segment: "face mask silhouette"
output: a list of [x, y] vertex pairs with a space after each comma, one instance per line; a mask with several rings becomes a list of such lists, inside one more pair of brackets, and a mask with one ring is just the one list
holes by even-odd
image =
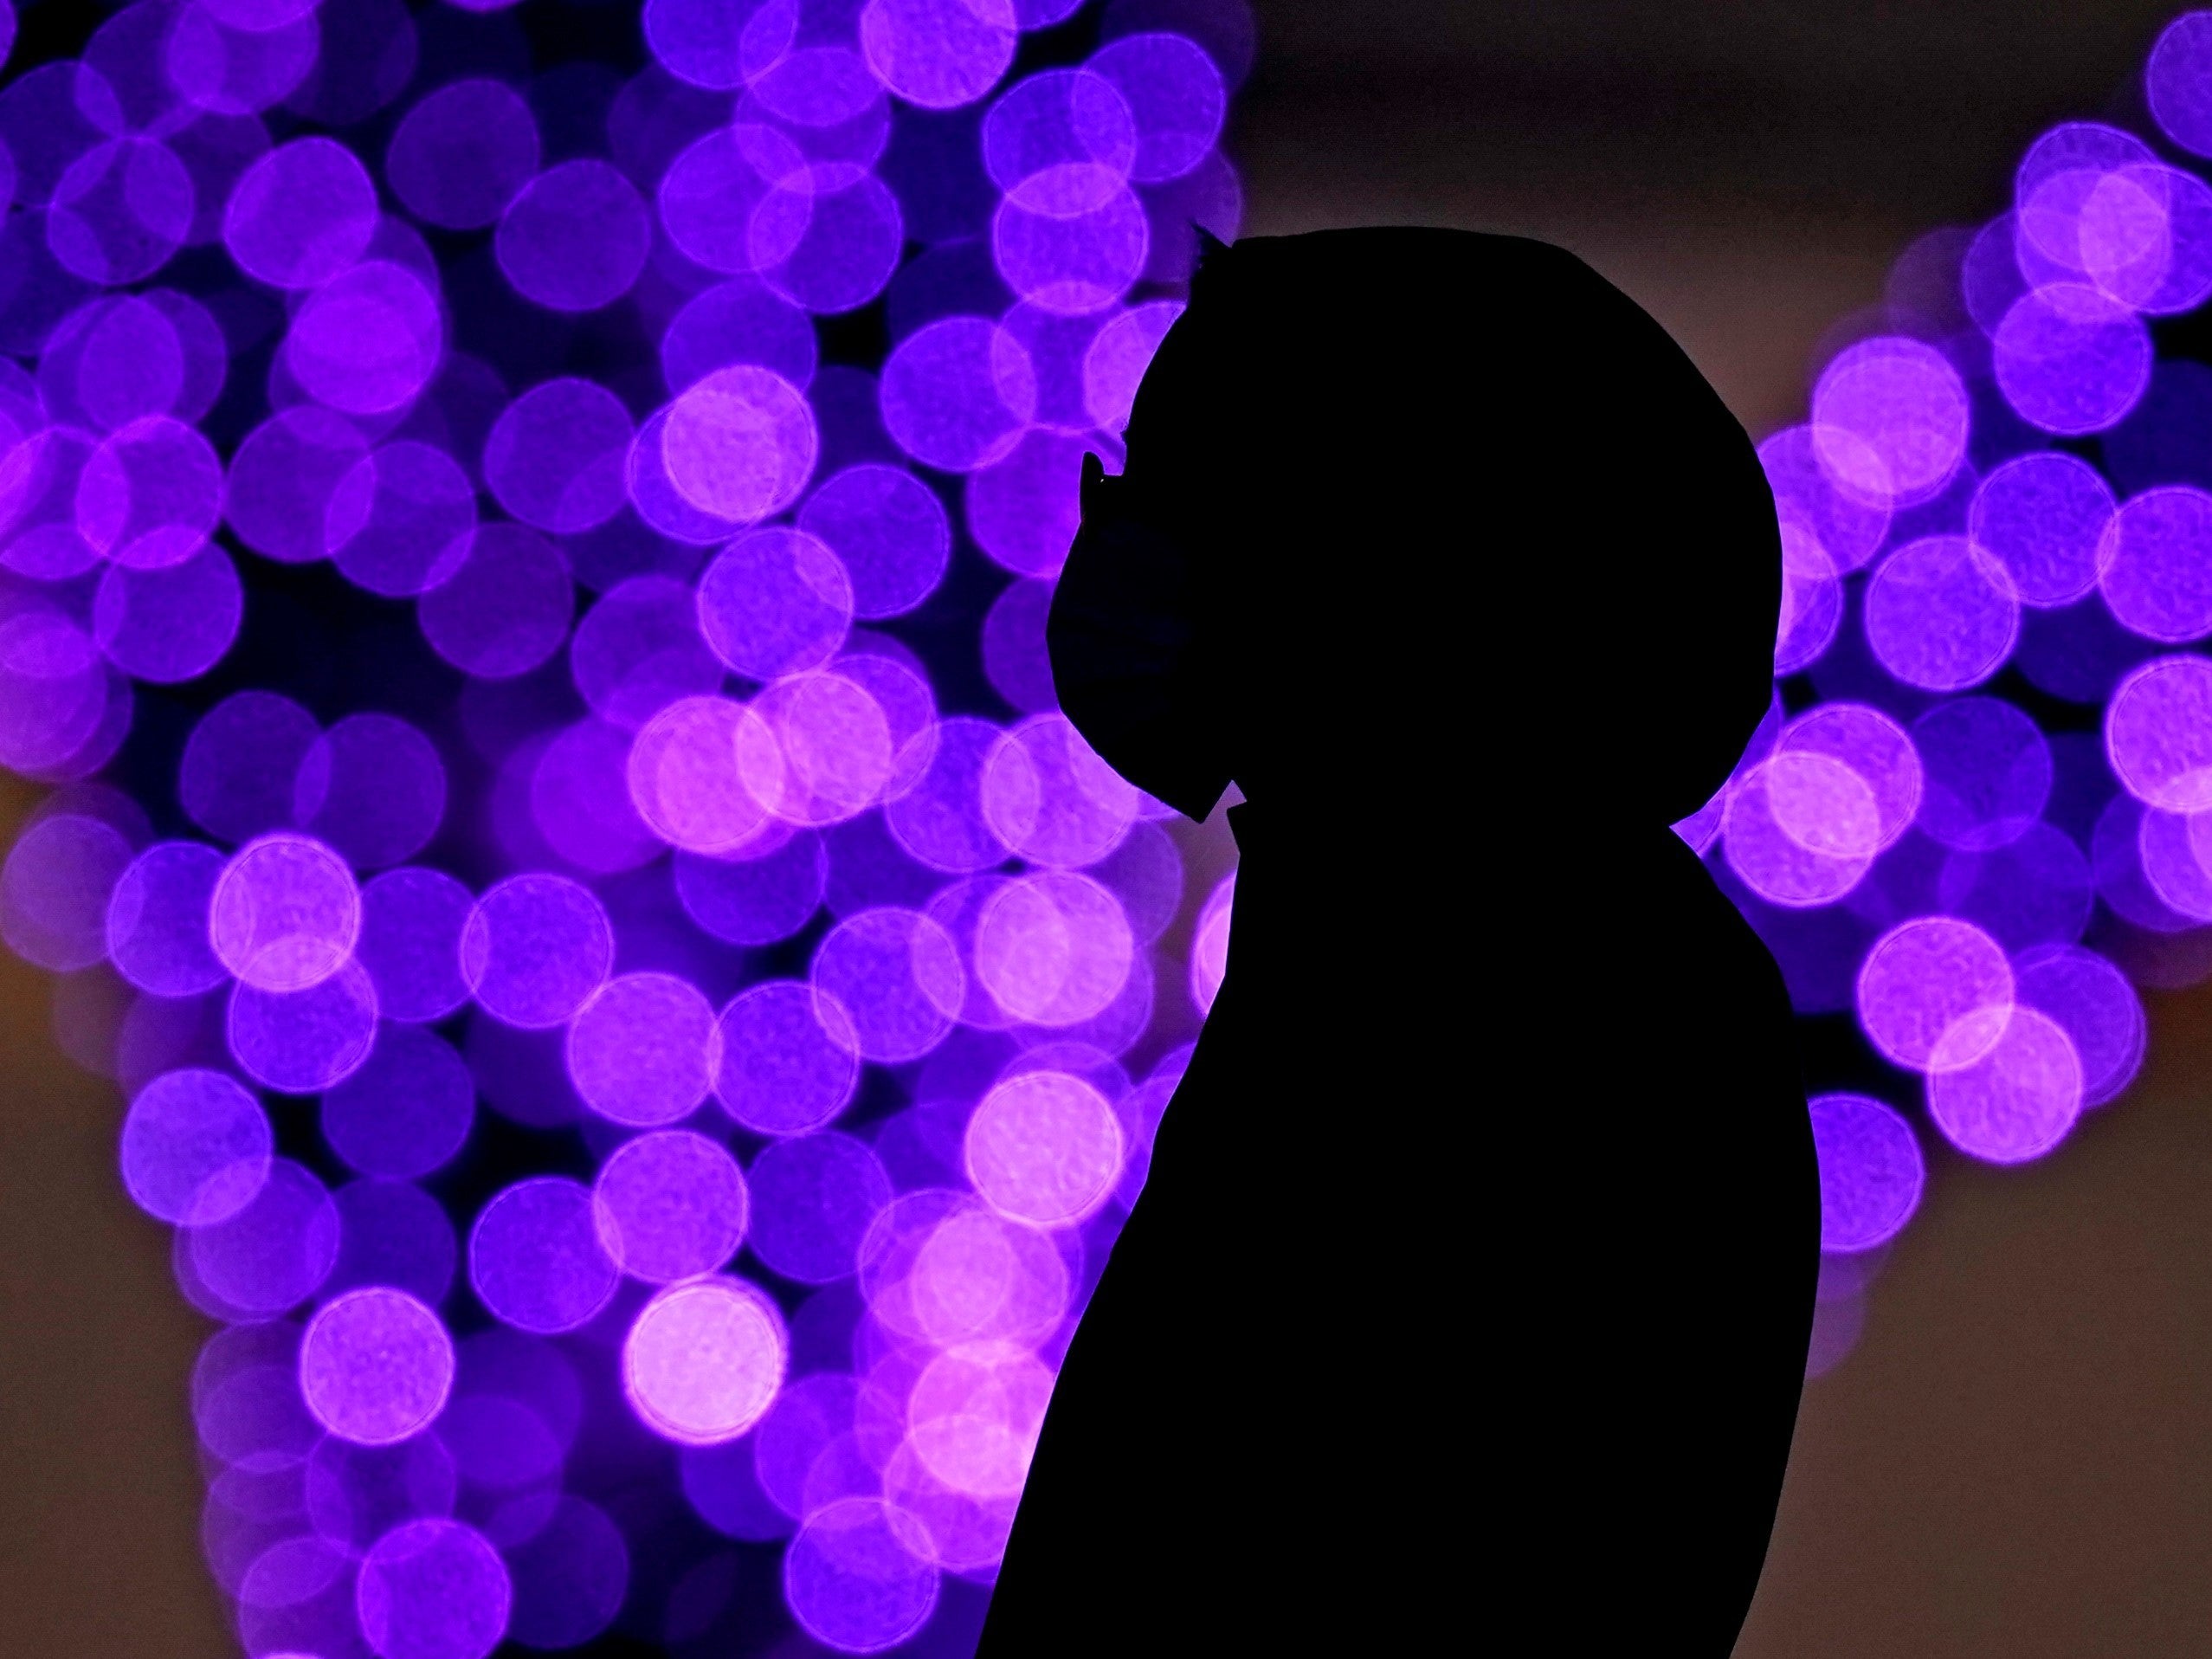
[[1106, 474], [1096, 454], [1086, 454], [1081, 466], [1081, 529], [1055, 599], [1050, 624], [1055, 680], [1063, 705], [1101, 752], [1120, 758], [1125, 777], [1192, 818], [1204, 819], [1229, 783], [1226, 758], [1216, 727], [1222, 715], [1208, 664], [1209, 608], [1189, 552], [1158, 523], [1137, 483]]

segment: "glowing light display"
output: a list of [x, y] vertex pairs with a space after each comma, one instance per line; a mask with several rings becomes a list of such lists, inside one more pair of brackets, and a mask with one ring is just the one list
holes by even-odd
[[[2212, 633], [2212, 561], [2203, 469], [2183, 458], [2212, 419], [2203, 368], [2148, 326], [2202, 305], [2212, 285], [2206, 185], [2191, 160], [2212, 145], [2212, 12], [2179, 17], [2158, 39], [2144, 74], [2151, 133], [2080, 120], [2054, 126], [2022, 158], [2009, 208], [1970, 236], [1939, 232], [1906, 251], [1880, 320], [1855, 334], [1816, 377], [1809, 420], [1760, 446], [1783, 522], [1789, 589], [1776, 667], [1785, 724], [1759, 739], [1716, 802], [1678, 828], [1712, 860], [1779, 959], [1801, 1014], [1822, 1020], [1848, 1010], [1870, 1054], [1813, 1102], [1830, 1262], [1813, 1369], [1848, 1352], [1880, 1249], [1908, 1221], [1924, 1178], [1923, 1146], [2015, 1165], [2057, 1149], [2088, 1109], [2120, 1096], [2143, 1062], [2145, 1023], [2139, 992], [2196, 983], [2212, 965], [2202, 945], [2212, 902], [2212, 676], [2200, 643]], [[1793, 753], [1826, 758], [1850, 775], [1784, 765]], [[1916, 1132], [1902, 1112], [1919, 1097], [1930, 1133]]]
[[[0, 764], [51, 788], [0, 866], [0, 937], [29, 962], [129, 998], [113, 1030], [61, 1021], [125, 1089], [118, 1166], [132, 1201], [171, 1228], [179, 1292], [216, 1321], [192, 1390], [210, 1475], [207, 1556], [251, 1652], [453, 1659], [616, 1637], [701, 1650], [964, 1651], [1001, 1552], [1068, 1326], [1144, 1179], [1151, 1134], [1227, 971], [1235, 875], [1099, 761], [1057, 711], [1042, 634], [1087, 452], [1112, 461], [1145, 365], [1179, 313], [1198, 220], [1233, 236], [1236, 180], [1218, 146], [1252, 42], [1241, 6], [1195, 0], [652, 0], [606, 63], [535, 61], [538, 1], [417, 11], [387, 0], [146, 0], [106, 22], [77, 62], [31, 66], [0, 91], [15, 213], [0, 341]], [[2140, 996], [2212, 966], [2212, 477], [2172, 459], [2212, 416], [2212, 392], [2149, 329], [2212, 292], [2212, 191], [2180, 159], [2212, 153], [2212, 13], [2162, 36], [2146, 83], [2165, 145], [2079, 121], [2040, 139], [1989, 226], [1908, 252], [1917, 278], [1818, 370], [1805, 421], [1762, 442], [1787, 555], [1775, 711], [1720, 797], [1680, 828], [1772, 946], [1802, 1014], [1856, 1028], [1852, 1071], [1814, 1081], [1830, 1278], [1815, 1367], [1846, 1352], [1867, 1284], [1955, 1154], [2007, 1165], [2048, 1154], [2142, 1064]]]

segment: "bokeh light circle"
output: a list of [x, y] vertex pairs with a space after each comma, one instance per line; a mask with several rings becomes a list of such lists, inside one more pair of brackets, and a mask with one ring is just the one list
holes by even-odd
[[2125, 501], [2106, 530], [2100, 541], [2098, 585], [2115, 618], [2131, 632], [2162, 643], [2183, 643], [2212, 633], [2212, 494], [2184, 485], [2148, 490]]
[[[2001, 1017], [2012, 1007], [2015, 986], [2009, 962], [2002, 947], [1984, 931], [1955, 917], [1930, 916], [1901, 923], [1869, 948], [1857, 978], [1856, 1004], [1861, 1027], [1878, 1050], [1898, 1065], [1915, 1069], [1965, 1067], [1983, 1058], [2007, 1030]], [[1977, 1014], [2000, 1017], [1970, 1021]]]
[[2013, 409], [2027, 422], [2056, 435], [2075, 436], [2106, 429], [2119, 421], [2141, 397], [2150, 379], [2153, 348], [2147, 330], [2134, 312], [2093, 287], [2060, 283], [2024, 293], [2007, 311], [1991, 342], [1997, 384]]
[[868, 0], [859, 15], [859, 42], [868, 68], [891, 94], [910, 103], [926, 109], [948, 109], [974, 101], [990, 89], [1011, 62], [1017, 43], [1017, 20], [1011, 0]]
[[781, 1318], [764, 1294], [738, 1280], [712, 1278], [687, 1281], [663, 1291], [642, 1308], [623, 1342], [623, 1388], [640, 1416], [656, 1433], [685, 1444], [708, 1445], [732, 1439], [751, 1429], [769, 1409], [783, 1383], [787, 1360], [787, 1340]]
[[736, 1121], [760, 1133], [777, 1135], [803, 1133], [829, 1122], [850, 1102], [860, 1077], [860, 1041], [850, 1015], [836, 997], [796, 981], [768, 981], [745, 991], [723, 1010], [718, 1024], [719, 1058], [714, 1087], [717, 1097]]
[[2015, 458], [1993, 470], [1977, 487], [1970, 519], [1971, 539], [2002, 565], [2023, 604], [2044, 607], [2064, 605], [2081, 597], [2094, 587], [2111, 555], [2106, 538], [2116, 508], [2111, 487], [2088, 463], [2060, 451], [2042, 451]]
[[742, 363], [708, 373], [684, 390], [673, 403], [662, 436], [662, 460], [674, 488], [695, 508], [735, 525], [749, 524], [782, 510], [797, 499], [814, 471], [820, 445], [816, 418], [803, 394], [772, 370]]
[[332, 849], [308, 836], [281, 832], [250, 842], [229, 861], [214, 885], [209, 909], [209, 936], [217, 959], [242, 983], [272, 991], [302, 991], [330, 978], [350, 961], [361, 925], [359, 891], [345, 862]]
[[451, 81], [417, 101], [395, 129], [386, 157], [384, 174], [394, 192], [410, 212], [427, 223], [450, 229], [474, 229], [496, 223], [514, 195], [537, 171], [541, 146], [537, 125], [524, 98], [503, 83], [488, 78]]
[[480, 1298], [497, 1318], [521, 1331], [544, 1335], [575, 1329], [590, 1320], [614, 1294], [619, 1270], [601, 1243], [590, 1190], [566, 1178], [540, 1176], [510, 1185], [484, 1206], [469, 1236], [469, 1278]]
[[2200, 10], [2184, 13], [2168, 25], [2152, 48], [2144, 73], [2145, 88], [2151, 112], [2170, 139], [2185, 149], [2199, 156], [2212, 155], [2212, 16]]
[[585, 1103], [610, 1120], [633, 1126], [652, 1126], [680, 1120], [705, 1101], [719, 1066], [719, 1036], [715, 1014], [704, 996], [690, 983], [675, 976], [648, 972], [619, 976], [598, 986], [567, 1025], [566, 1057], [571, 1075]]
[[1883, 562], [1866, 590], [1864, 617], [1867, 640], [1877, 659], [1900, 681], [1926, 690], [1951, 693], [1979, 684], [1995, 674], [2011, 653], [2019, 636], [2021, 604], [2006, 569], [1963, 535], [1926, 537], [1898, 549]]
[[1928, 1099], [1930, 1116], [1959, 1150], [1993, 1163], [2017, 1163], [2045, 1154], [2070, 1132], [2082, 1108], [2084, 1088], [2080, 1059], [2070, 1037], [2058, 1023], [2032, 1007], [1984, 1008], [1961, 1017], [1938, 1041], [1931, 1059]]
[[868, 1653], [893, 1648], [921, 1628], [936, 1608], [939, 1592], [938, 1573], [928, 1559], [930, 1546], [927, 1532], [902, 1509], [879, 1500], [852, 1496], [828, 1505], [810, 1516], [784, 1557], [784, 1596], [801, 1624], [814, 1636], [839, 1651]]
[[2128, 791], [2147, 805], [2188, 815], [2212, 809], [2212, 661], [2193, 655], [2157, 658], [2128, 675], [2113, 692], [2105, 718], [2105, 748], [2115, 775]]
[[461, 1521], [433, 1518], [409, 1521], [381, 1537], [362, 1560], [355, 1591], [360, 1632], [379, 1659], [486, 1659], [506, 1633], [513, 1599], [512, 1581], [500, 1554], [483, 1534]]
[[617, 169], [603, 160], [582, 158], [562, 163], [537, 175], [511, 199], [500, 219], [494, 243], [500, 267], [519, 294], [546, 309], [568, 313], [591, 312], [610, 304], [631, 290], [644, 268], [651, 242], [652, 216], [636, 190]]
[[155, 1218], [181, 1226], [206, 1226], [229, 1219], [252, 1202], [269, 1177], [274, 1142], [270, 1122], [257, 1101], [232, 1078], [215, 1071], [188, 1069], [165, 1073], [139, 1091], [126, 1116], [121, 1136], [120, 1163], [124, 1184], [133, 1202]]
[[471, 992], [487, 1010], [510, 1024], [532, 1029], [560, 1025], [573, 1017], [607, 978], [615, 945], [605, 909], [588, 889], [565, 877], [543, 873], [513, 877], [487, 891], [474, 907], [459, 939], [461, 972]]
[[1854, 498], [1875, 504], [1907, 504], [1931, 497], [1947, 482], [1964, 456], [1970, 411], [1967, 392], [1955, 368], [1933, 347], [1904, 337], [1882, 337], [1850, 346], [1823, 370], [1813, 396], [1813, 446], [1823, 468], [1835, 484]]
[[1832, 1093], [1812, 1099], [1809, 1110], [1820, 1169], [1822, 1200], [1822, 1249], [1834, 1253], [1867, 1250], [1888, 1242], [1904, 1228], [1918, 1206], [1925, 1178], [1925, 1163], [1911, 1126], [1895, 1109], [1869, 1096]]
[[980, 1195], [1003, 1212], [1037, 1225], [1062, 1225], [1083, 1217], [1111, 1191], [1121, 1172], [1125, 1143], [1119, 1120], [1103, 1094], [1082, 1078], [1061, 1071], [1025, 1071], [996, 1086], [978, 1104], [964, 1134], [964, 1156], [966, 1172]]
[[594, 1188], [595, 1214], [603, 1245], [628, 1274], [651, 1283], [666, 1284], [716, 1271], [735, 1254], [746, 1232], [750, 1208], [745, 1178], [731, 1152], [706, 1135], [686, 1130], [667, 1130], [639, 1136], [619, 1147], [603, 1164]]
[[300, 1340], [301, 1393], [319, 1423], [339, 1437], [362, 1445], [392, 1445], [423, 1430], [442, 1411], [451, 1387], [455, 1363], [451, 1339], [433, 1310], [404, 1292], [381, 1286], [350, 1291], [325, 1304], [309, 1323]]

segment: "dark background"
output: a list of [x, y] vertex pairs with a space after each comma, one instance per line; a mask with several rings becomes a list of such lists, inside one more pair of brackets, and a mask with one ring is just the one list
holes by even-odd
[[[1580, 251], [1672, 328], [1757, 436], [1799, 416], [1807, 365], [1825, 330], [1878, 297], [1888, 261], [1919, 232], [1997, 211], [2021, 149], [2053, 119], [2133, 111], [2133, 75], [2172, 7], [2131, 0], [1964, 0], [1880, 5], [1833, 0], [1258, 1], [1262, 55], [1239, 105], [1237, 142], [1254, 234], [1365, 223], [1434, 223], [1540, 236]], [[1999, 1172], [1936, 1154], [1929, 1200], [1875, 1286], [1860, 1352], [1809, 1391], [1772, 1558], [1739, 1655], [1749, 1659], [2200, 1656], [2212, 1649], [2212, 991], [2153, 999], [2151, 1061], [2141, 1082], [2044, 1165]], [[0, 955], [0, 1656], [192, 1659], [235, 1653], [197, 1552], [197, 1475], [184, 1378], [204, 1329], [169, 1283], [166, 1232], [129, 1208], [113, 1172], [119, 1101], [54, 1051], [41, 978]], [[1618, 1268], [1623, 1283], [1665, 1283], [1664, 1249]], [[1513, 1609], [1468, 1560], [1469, 1593], [1521, 1620], [1545, 1611]], [[0, 781], [0, 832], [10, 833], [30, 796]], [[1460, 1494], [1459, 1513], [1488, 1521], [1479, 1492]], [[1556, 1642], [1572, 1646], [1573, 1610], [1558, 1609]], [[1653, 1356], [1622, 1355], [1623, 1390]]]

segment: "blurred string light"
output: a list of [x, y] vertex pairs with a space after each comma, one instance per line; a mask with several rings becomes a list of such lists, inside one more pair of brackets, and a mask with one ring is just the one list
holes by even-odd
[[2202, 459], [2212, 404], [2202, 307], [2212, 290], [2212, 190], [2199, 174], [2212, 149], [2212, 13], [2187, 13], [2164, 30], [2148, 60], [2141, 132], [2071, 121], [2042, 134], [2020, 162], [2010, 210], [1977, 230], [1935, 232], [1899, 260], [1883, 306], [1842, 329], [1813, 388], [1809, 420], [1761, 446], [1783, 517], [1785, 584], [1774, 710], [1725, 791], [1679, 831], [1699, 849], [1777, 956], [1822, 1069], [1850, 1089], [1815, 1100], [1827, 1264], [1812, 1368], [1825, 1370], [1849, 1350], [1883, 1249], [1909, 1221], [1924, 1183], [1916, 1116], [1960, 1152], [1998, 1165], [2042, 1158], [2135, 1076], [2146, 1035], [2138, 987], [2177, 989], [2212, 972], [2212, 468]]
[[0, 868], [0, 934], [57, 975], [57, 1035], [126, 1092], [119, 1166], [132, 1200], [171, 1228], [178, 1287], [220, 1326], [194, 1373], [208, 1560], [249, 1654], [462, 1659], [619, 1635], [679, 1653], [969, 1650], [1071, 1324], [1140, 1185], [1152, 1131], [1222, 971], [1227, 888], [1198, 918], [1165, 811], [1104, 768], [1055, 709], [1042, 634], [1087, 450], [1112, 458], [1145, 365], [1178, 312], [1200, 226], [1234, 236], [1239, 187], [1219, 145], [1253, 31], [1238, 0], [648, 0], [641, 10], [377, 0], [144, 0], [98, 22], [77, 57], [30, 66], [0, 99], [0, 765], [51, 788]]

